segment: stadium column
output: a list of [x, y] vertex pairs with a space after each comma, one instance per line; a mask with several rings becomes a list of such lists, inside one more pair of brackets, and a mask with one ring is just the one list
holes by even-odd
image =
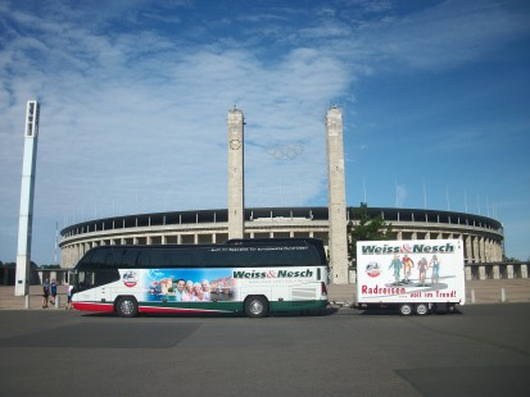
[[36, 100], [27, 101], [23, 163], [20, 200], [18, 242], [16, 266], [15, 296], [24, 296], [29, 294], [31, 259], [32, 224], [35, 180], [37, 149], [39, 122], [39, 104]]
[[228, 234], [230, 239], [239, 239], [244, 237], [244, 132], [244, 116], [241, 110], [235, 107], [229, 111], [228, 118]]
[[344, 159], [343, 132], [343, 124], [342, 113], [335, 105], [328, 110], [325, 118], [326, 130], [327, 155], [328, 175], [329, 213], [329, 242], [330, 264], [332, 276], [332, 283], [339, 284], [348, 284], [348, 250], [347, 227]]

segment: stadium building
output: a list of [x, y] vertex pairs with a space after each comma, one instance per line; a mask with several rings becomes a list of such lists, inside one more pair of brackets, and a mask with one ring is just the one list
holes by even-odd
[[[346, 206], [345, 187], [342, 113], [334, 106], [328, 110], [325, 118], [326, 130], [329, 202], [328, 207], [260, 208], [246, 208], [244, 204], [244, 119], [242, 111], [236, 108], [230, 110], [228, 116], [228, 209], [167, 212], [113, 217], [88, 221], [68, 226], [61, 231], [61, 262], [64, 269], [72, 268], [88, 249], [101, 245], [150, 244], [183, 244], [222, 243], [231, 238], [265, 238], [310, 237], [322, 239], [328, 252], [333, 283], [343, 284], [351, 281], [353, 272], [348, 257], [348, 225], [355, 227], [352, 209]], [[367, 208], [370, 216], [380, 215], [386, 223], [390, 223], [399, 240], [458, 238], [464, 242], [466, 265], [501, 262], [504, 256], [502, 224], [493, 218], [456, 212], [398, 208]], [[485, 278], [486, 274], [475, 275], [475, 268], [467, 266], [467, 278]], [[503, 274], [496, 274], [491, 278], [500, 278]], [[511, 270], [496, 270], [500, 272]]]
[[[103, 245], [147, 244], [181, 244], [222, 243], [228, 240], [228, 209], [215, 210], [185, 211], [122, 216], [89, 221], [69, 226], [61, 231], [62, 239], [60, 244], [62, 256], [62, 268], [72, 268], [85, 252], [96, 246]], [[457, 238], [464, 240], [464, 256], [467, 264], [501, 262], [503, 258], [503, 231], [501, 223], [491, 218], [455, 212], [430, 210], [387, 208], [367, 208], [370, 216], [381, 215], [385, 221], [391, 224], [399, 240]], [[329, 243], [329, 219], [327, 207], [297, 207], [293, 208], [258, 208], [245, 210], [244, 238], [293, 237], [313, 237], [323, 239], [327, 247]], [[348, 223], [352, 217], [352, 209], [347, 210]]]

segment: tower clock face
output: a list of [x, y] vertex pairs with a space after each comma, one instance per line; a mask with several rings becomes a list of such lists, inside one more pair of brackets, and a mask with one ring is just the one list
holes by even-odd
[[238, 150], [241, 146], [241, 141], [238, 139], [232, 139], [229, 144], [230, 148], [230, 149], [234, 150]]

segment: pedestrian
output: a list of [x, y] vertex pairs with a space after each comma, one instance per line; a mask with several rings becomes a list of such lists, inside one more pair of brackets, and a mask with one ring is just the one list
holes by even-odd
[[72, 309], [72, 302], [73, 288], [74, 288], [72, 284], [71, 283], [68, 287], [67, 296], [67, 301], [66, 310]]
[[50, 286], [51, 290], [51, 304], [54, 305], [55, 305], [57, 294], [57, 285], [55, 279], [52, 279]]
[[46, 308], [48, 307], [48, 303], [50, 292], [50, 286], [48, 278], [47, 280], [46, 278], [43, 284], [42, 306], [42, 308]]

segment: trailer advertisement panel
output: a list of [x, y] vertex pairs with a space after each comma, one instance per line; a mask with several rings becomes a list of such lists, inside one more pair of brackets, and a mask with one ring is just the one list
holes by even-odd
[[421, 240], [365, 241], [357, 243], [357, 303], [398, 303], [403, 302], [414, 303], [418, 302], [429, 303], [465, 303], [465, 277], [463, 247], [462, 239], [446, 239], [442, 240]]

